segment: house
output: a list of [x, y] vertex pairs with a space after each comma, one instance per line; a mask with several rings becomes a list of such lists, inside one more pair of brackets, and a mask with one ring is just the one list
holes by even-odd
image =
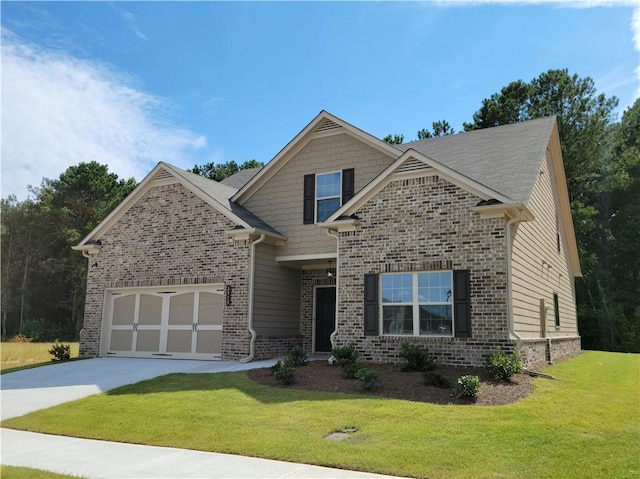
[[528, 365], [579, 353], [574, 286], [574, 278], [581, 275], [556, 122], [553, 117], [392, 146], [323, 110], [260, 171], [243, 171], [219, 183], [160, 162], [128, 197], [76, 247], [89, 259], [84, 325], [81, 335], [81, 357], [108, 356], [249, 360], [281, 356], [296, 344], [309, 353], [330, 351], [332, 346], [355, 344], [364, 361], [394, 362], [403, 342], [422, 344], [441, 364], [478, 366], [497, 345], [506, 351], [518, 350]]

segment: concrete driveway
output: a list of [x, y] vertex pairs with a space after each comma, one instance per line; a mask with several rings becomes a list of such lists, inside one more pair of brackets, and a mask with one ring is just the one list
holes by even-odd
[[233, 371], [272, 366], [274, 360], [247, 363], [212, 361], [114, 358], [96, 358], [57, 364], [10, 373], [0, 376], [1, 402], [0, 418], [3, 420], [103, 392], [125, 385], [171, 373], [207, 373]]

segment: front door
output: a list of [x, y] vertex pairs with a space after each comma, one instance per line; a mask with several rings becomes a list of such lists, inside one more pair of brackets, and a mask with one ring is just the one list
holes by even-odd
[[330, 336], [335, 328], [336, 294], [336, 286], [329, 287], [316, 287], [316, 293], [315, 316], [315, 352], [331, 352], [331, 345]]

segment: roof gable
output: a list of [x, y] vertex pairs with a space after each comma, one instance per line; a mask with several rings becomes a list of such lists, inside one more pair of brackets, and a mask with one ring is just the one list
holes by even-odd
[[232, 197], [232, 201], [242, 204], [252, 196], [313, 139], [345, 133], [382, 152], [394, 158], [402, 154], [401, 150], [361, 130], [333, 115], [323, 110], [301, 131], [271, 160]]
[[161, 161], [118, 206], [79, 243], [74, 249], [81, 250], [99, 240], [101, 235], [106, 231], [132, 207], [141, 199], [148, 190], [157, 186], [178, 183], [187, 189], [237, 225], [240, 229], [253, 230], [259, 230], [271, 235], [283, 238], [277, 231], [242, 207], [231, 202], [230, 197], [238, 190], [234, 187], [220, 183], [186, 171]]

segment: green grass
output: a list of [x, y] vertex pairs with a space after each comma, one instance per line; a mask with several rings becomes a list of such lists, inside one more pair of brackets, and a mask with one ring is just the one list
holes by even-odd
[[[0, 354], [1, 358], [0, 367], [0, 371], [2, 374], [30, 368], [50, 364], [52, 356], [48, 352], [54, 343], [13, 342], [2, 342], [0, 345]], [[79, 350], [79, 342], [62, 342], [71, 346], [71, 358], [77, 358]]]
[[[538, 477], [577, 478], [640, 478], [640, 420], [639, 397], [640, 355], [588, 352], [546, 370], [557, 380], [535, 379], [535, 393], [515, 404], [506, 406], [446, 406], [371, 397], [309, 392], [256, 385], [244, 373], [204, 374], [173, 374], [3, 422], [2, 426], [63, 435], [248, 455], [372, 472], [428, 478], [534, 478]], [[354, 425], [359, 430], [345, 441], [335, 442], [323, 440], [329, 433]]]
[[22, 467], [0, 465], [0, 476], [4, 479], [78, 479], [80, 476], [74, 476], [54, 473], [37, 469]]

